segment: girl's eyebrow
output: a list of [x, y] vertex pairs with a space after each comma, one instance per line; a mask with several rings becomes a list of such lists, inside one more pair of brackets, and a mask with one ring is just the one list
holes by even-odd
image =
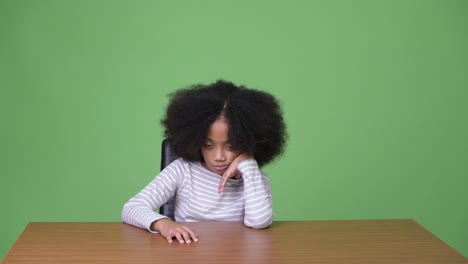
[[[215, 141], [211, 139], [212, 138], [207, 137], [206, 140], [207, 141], [212, 143]], [[220, 142], [226, 144], [230, 144], [229, 141], [230, 140], [228, 140], [224, 142]]]

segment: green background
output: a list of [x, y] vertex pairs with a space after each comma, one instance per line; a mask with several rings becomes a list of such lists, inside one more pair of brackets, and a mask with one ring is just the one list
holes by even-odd
[[353, 1], [124, 1], [0, 0], [0, 141], [0, 259], [4, 256], [29, 221], [120, 221], [120, 212], [124, 203], [158, 173], [162, 132], [159, 121], [167, 104], [167, 93], [194, 83], [209, 83], [221, 78], [270, 92], [279, 98], [283, 106], [290, 139], [285, 155], [264, 169], [270, 175], [273, 185], [276, 220], [412, 218], [464, 255], [468, 257], [468, 117], [468, 1], [425, 0]]

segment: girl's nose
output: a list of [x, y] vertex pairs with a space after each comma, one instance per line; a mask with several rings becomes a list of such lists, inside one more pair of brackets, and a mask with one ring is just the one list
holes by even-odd
[[225, 161], [225, 154], [223, 150], [219, 149], [218, 149], [215, 154], [215, 161]]

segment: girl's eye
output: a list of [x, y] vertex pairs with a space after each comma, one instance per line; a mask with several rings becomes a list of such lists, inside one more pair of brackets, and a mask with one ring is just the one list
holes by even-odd
[[209, 148], [208, 149], [212, 147], [212, 145], [210, 144], [205, 144], [203, 145], [205, 148]]

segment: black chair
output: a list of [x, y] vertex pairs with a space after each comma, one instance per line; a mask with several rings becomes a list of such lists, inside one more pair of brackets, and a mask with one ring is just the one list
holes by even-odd
[[[161, 150], [162, 151], [161, 156], [161, 171], [172, 162], [178, 158], [179, 158], [173, 151], [167, 140], [168, 139], [164, 139], [162, 143]], [[166, 203], [162, 205], [159, 209], [160, 214], [164, 215], [168, 217], [173, 221], [175, 221], [175, 215], [174, 217], [175, 209], [175, 197], [171, 197]]]

